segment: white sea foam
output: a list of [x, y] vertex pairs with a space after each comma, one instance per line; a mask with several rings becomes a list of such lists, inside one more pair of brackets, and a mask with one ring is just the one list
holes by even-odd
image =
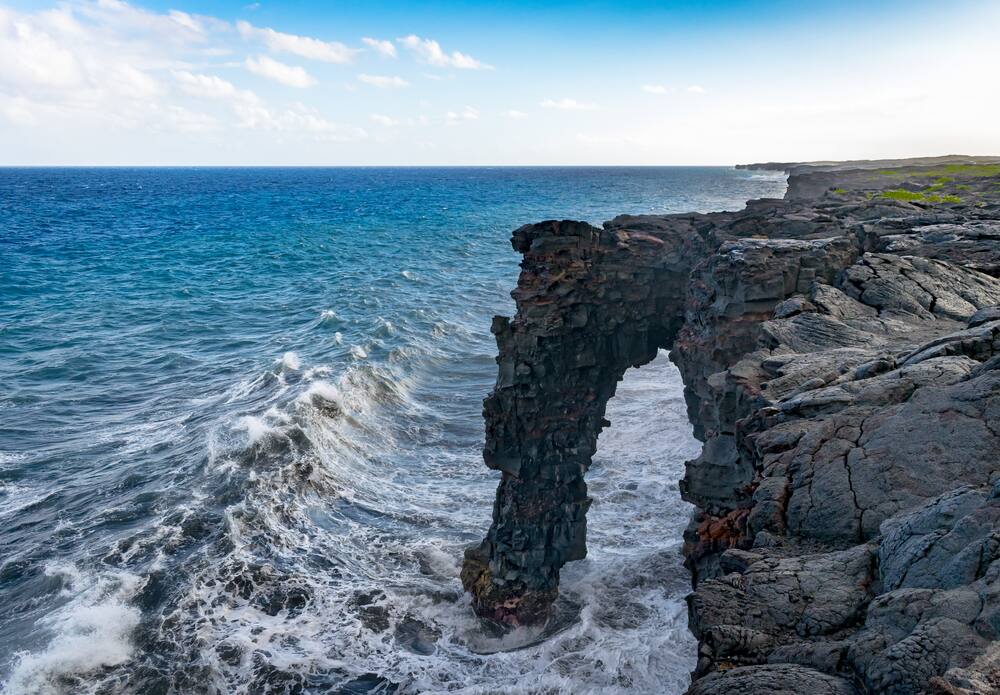
[[301, 363], [300, 359], [296, 353], [292, 351], [288, 351], [283, 354], [281, 361], [281, 365], [286, 369], [297, 371], [301, 368]]
[[350, 349], [351, 355], [356, 359], [366, 359], [368, 356], [368, 354], [364, 348], [358, 345], [352, 345]]
[[[209, 458], [243, 485], [240, 498], [224, 512], [230, 551], [211, 558], [199, 573], [186, 579], [187, 593], [176, 610], [187, 617], [168, 637], [203, 654], [208, 679], [229, 693], [254, 693], [248, 662], [256, 652], [275, 668], [300, 673], [376, 673], [401, 686], [399, 692], [517, 693], [562, 692], [584, 693], [683, 692], [694, 661], [694, 643], [686, 628], [687, 576], [678, 553], [687, 510], [675, 488], [685, 460], [698, 452], [686, 423], [679, 376], [663, 355], [650, 366], [628, 372], [607, 412], [613, 425], [602, 435], [588, 483], [595, 502], [588, 518], [589, 558], [564, 567], [558, 623], [543, 630], [524, 629], [499, 637], [487, 635], [472, 613], [457, 578], [463, 546], [482, 533], [496, 480], [482, 468], [474, 441], [469, 449], [437, 448], [421, 465], [399, 465], [401, 424], [434, 411], [412, 399], [413, 384], [401, 374], [370, 362], [356, 362], [336, 378], [299, 382], [294, 402], [272, 401], [257, 415], [236, 420], [247, 441], [222, 428], [208, 439]], [[58, 678], [124, 663], [133, 655], [128, 636], [139, 616], [126, 600], [132, 588], [120, 579], [117, 587], [75, 598], [52, 624], [56, 635], [45, 650], [21, 656], [4, 695], [51, 694]], [[237, 576], [258, 565], [251, 582], [263, 596], [299, 588], [310, 598], [301, 612], [266, 612], [230, 589]], [[290, 428], [300, 428], [311, 448], [247, 469], [233, 452], [271, 436], [287, 438]], [[384, 612], [385, 629], [367, 617], [355, 602], [360, 592], [371, 596], [368, 604]], [[223, 662], [213, 646], [224, 642], [243, 650], [241, 663]], [[170, 545], [180, 531], [176, 520], [148, 541]], [[75, 587], [89, 581], [71, 567], [59, 569]], [[301, 469], [318, 495], [289, 494], [303, 481]], [[315, 556], [336, 562], [336, 572], [308, 563]], [[260, 539], [267, 539], [269, 561], [257, 555]], [[121, 554], [125, 561], [141, 552], [132, 545]], [[99, 643], [99, 653], [84, 646]]]
[[51, 493], [47, 491], [13, 483], [7, 483], [0, 481], [0, 519], [17, 514], [18, 512], [31, 506], [45, 499]]
[[0, 451], [0, 465], [12, 464], [25, 459], [26, 455], [22, 453], [6, 452]]
[[326, 381], [317, 381], [310, 384], [309, 388], [299, 397], [299, 401], [305, 403], [311, 402], [313, 396], [317, 395], [328, 401], [340, 403], [343, 399], [340, 390], [334, 385]]
[[377, 334], [383, 337], [387, 337], [396, 334], [396, 327], [388, 320], [382, 317], [377, 318], [378, 325], [376, 330]]
[[[307, 406], [318, 398], [358, 415], [358, 420], [317, 418], [302, 423], [316, 450], [318, 472], [336, 482], [336, 497], [350, 502], [353, 509], [373, 509], [384, 521], [372, 524], [341, 516], [328, 500], [287, 499], [281, 471], [256, 471], [243, 502], [226, 514], [233, 556], [226, 563], [215, 561], [207, 574], [192, 584], [187, 606], [204, 620], [190, 639], [204, 640], [207, 663], [232, 692], [247, 692], [245, 667], [224, 664], [208, 646], [223, 641], [240, 646], [244, 654], [265, 652], [275, 668], [313, 673], [339, 669], [352, 673], [377, 673], [401, 685], [400, 692], [515, 693], [564, 692], [582, 693], [683, 692], [694, 663], [694, 643], [686, 628], [687, 576], [678, 553], [688, 509], [679, 499], [676, 484], [686, 459], [698, 451], [685, 419], [679, 377], [663, 354], [653, 365], [628, 372], [608, 410], [612, 425], [602, 436], [590, 482], [595, 504], [589, 516], [589, 558], [563, 568], [561, 622], [543, 631], [524, 629], [499, 637], [488, 636], [472, 613], [457, 578], [463, 540], [440, 527], [456, 524], [480, 535], [495, 481], [483, 470], [475, 452], [448, 451], [448, 459], [425, 462], [442, 470], [423, 476], [398, 476], [389, 453], [397, 446], [383, 420], [378, 392], [388, 386], [371, 368], [355, 367], [335, 382], [315, 381], [296, 399]], [[283, 558], [281, 574], [274, 574], [274, 590], [301, 587], [311, 597], [303, 613], [269, 615], [226, 591], [225, 567], [254, 565], [251, 542], [266, 529], [272, 551]], [[370, 604], [384, 611], [385, 630], [367, 620], [354, 602], [360, 591], [371, 594]], [[339, 561], [333, 575], [302, 563], [313, 555]], [[474, 477], [460, 483], [457, 471], [473, 471]], [[269, 591], [267, 583], [254, 580], [258, 591]], [[408, 408], [419, 406], [405, 399], [396, 403]]]
[[256, 416], [243, 416], [238, 420], [238, 425], [247, 432], [250, 444], [255, 444], [261, 441], [268, 436], [277, 433], [277, 429], [266, 423], [264, 419]]
[[324, 377], [330, 375], [334, 370], [328, 365], [318, 365], [318, 366], [307, 368], [303, 373], [304, 378], [308, 381], [314, 380], [318, 377]]
[[[83, 676], [100, 669], [123, 664], [131, 658], [133, 650], [130, 638], [140, 619], [140, 611], [127, 603], [140, 585], [140, 577], [122, 572], [93, 575], [82, 572], [73, 565], [51, 564], [45, 567], [48, 576], [61, 576], [66, 584], [63, 593], [68, 600], [66, 605], [42, 619], [40, 627], [52, 632], [54, 636], [45, 649], [39, 652], [20, 654], [2, 690], [5, 695], [61, 695], [67, 692], [65, 678]], [[74, 686], [73, 693], [93, 692], [97, 689], [96, 681], [89, 686]]]

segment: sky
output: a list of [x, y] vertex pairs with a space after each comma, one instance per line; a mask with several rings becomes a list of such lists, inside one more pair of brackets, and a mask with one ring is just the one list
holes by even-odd
[[0, 0], [0, 165], [698, 165], [936, 155], [954, 153], [1000, 155], [1000, 0], [681, 1], [639, 2], [434, 2], [324, 1], [242, 2], [189, 0], [26, 2]]

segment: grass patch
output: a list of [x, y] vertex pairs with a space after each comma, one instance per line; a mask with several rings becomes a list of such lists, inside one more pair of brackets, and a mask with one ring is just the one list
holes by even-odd
[[881, 192], [881, 197], [893, 200], [912, 202], [924, 202], [927, 196], [923, 193], [919, 192], [908, 191], [903, 189], [892, 189]]
[[876, 170], [876, 174], [884, 176], [934, 178], [936, 183], [949, 183], [955, 180], [955, 177], [980, 178], [1000, 176], [1000, 164], [951, 164], [920, 171], [905, 171], [901, 169], [890, 169]]
[[942, 196], [931, 193], [910, 191], [902, 189], [890, 189], [882, 192], [879, 196], [887, 199], [908, 202], [917, 202], [934, 204], [943, 202], [950, 203], [962, 203], [961, 198], [954, 195], [946, 195]]
[[1000, 164], [953, 164], [922, 172], [917, 173], [913, 176], [926, 177], [936, 177], [939, 182], [942, 179], [947, 179], [946, 183], [954, 180], [954, 176], [977, 178], [1000, 176]]

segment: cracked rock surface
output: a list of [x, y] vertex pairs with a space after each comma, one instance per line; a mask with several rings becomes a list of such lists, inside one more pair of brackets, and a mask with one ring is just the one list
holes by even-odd
[[[685, 555], [695, 588], [689, 599], [690, 628], [700, 643], [691, 693], [1000, 693], [1000, 340], [1000, 201], [903, 203], [880, 195], [888, 183], [870, 170], [796, 167], [785, 200], [752, 201], [740, 212], [616, 218], [600, 228], [577, 222], [543, 222], [516, 230], [512, 244], [524, 257], [513, 319], [495, 318], [499, 375], [485, 406], [485, 464], [502, 472], [491, 527], [483, 543], [467, 551], [461, 578], [480, 616], [511, 625], [544, 621], [557, 594], [561, 566], [586, 554], [587, 472], [609, 401], [626, 369], [649, 362], [660, 348], [668, 348], [683, 377], [688, 414], [703, 448], [680, 482], [682, 495], [697, 508], [685, 535]], [[1000, 177], [977, 175], [962, 191], [997, 191]], [[901, 172], [918, 183], [937, 170], [901, 163]]]

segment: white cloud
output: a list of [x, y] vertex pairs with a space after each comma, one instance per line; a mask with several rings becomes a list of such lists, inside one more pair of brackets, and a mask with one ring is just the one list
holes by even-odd
[[246, 39], [262, 41], [271, 51], [289, 53], [313, 60], [324, 62], [343, 64], [352, 62], [358, 51], [338, 42], [328, 42], [313, 38], [279, 32], [269, 28], [258, 28], [245, 21], [241, 20], [236, 23], [237, 31]]
[[261, 104], [236, 103], [233, 107], [240, 119], [239, 127], [246, 129], [281, 132], [323, 141], [336, 142], [353, 142], [366, 139], [368, 135], [364, 129], [332, 122], [321, 116], [318, 111], [300, 103], [284, 109], [273, 110]]
[[445, 118], [446, 125], [456, 125], [463, 122], [478, 120], [480, 113], [475, 107], [467, 106], [460, 112], [451, 111], [447, 112]]
[[119, 96], [123, 96], [138, 100], [150, 99], [158, 95], [161, 91], [161, 87], [158, 81], [149, 74], [126, 63], [122, 63], [112, 68], [108, 78], [115, 83], [115, 90]]
[[299, 88], [307, 88], [316, 84], [316, 80], [300, 66], [291, 66], [262, 55], [254, 57], [248, 57], [244, 63], [247, 70], [257, 75], [290, 87]]
[[317, 139], [335, 142], [352, 142], [369, 137], [363, 129], [338, 124], [323, 118], [316, 110], [298, 102], [285, 109], [273, 109], [265, 104], [262, 99], [249, 90], [237, 88], [234, 84], [215, 75], [200, 75], [178, 70], [174, 75], [184, 91], [192, 96], [228, 102], [238, 119], [238, 127], [253, 130], [265, 130], [309, 135]]
[[21, 126], [32, 126], [37, 122], [30, 102], [22, 97], [16, 97], [11, 99], [7, 99], [0, 97], [0, 114], [8, 121], [14, 125]]
[[518, 110], [510, 109], [512, 110], [505, 111], [504, 114], [506, 116], [513, 119], [518, 120], [524, 119], [528, 117], [527, 113]]
[[230, 82], [214, 75], [196, 74], [185, 71], [176, 71], [174, 75], [182, 90], [191, 96], [227, 102], [236, 116], [238, 127], [254, 130], [271, 131], [310, 136], [315, 139], [337, 142], [351, 142], [365, 139], [368, 135], [363, 129], [335, 123], [323, 118], [318, 111], [298, 102], [287, 108], [275, 110], [266, 105], [261, 98], [251, 91], [238, 88]]
[[371, 114], [370, 119], [374, 122], [380, 125], [388, 127], [399, 125], [399, 121], [388, 116], [381, 114]]
[[647, 93], [656, 94], [665, 94], [668, 90], [666, 86], [658, 84], [646, 84], [642, 86], [642, 90]]
[[218, 126], [217, 120], [212, 116], [192, 111], [183, 107], [170, 105], [166, 108], [164, 114], [165, 120], [170, 126], [170, 130], [186, 133], [195, 133], [215, 130]]
[[362, 38], [362, 42], [383, 56], [395, 58], [397, 55], [396, 46], [389, 40], [381, 40], [368, 37]]
[[214, 75], [196, 74], [186, 71], [174, 71], [174, 76], [181, 88], [186, 94], [200, 98], [217, 99], [250, 104], [257, 104], [261, 101], [259, 97], [251, 91], [240, 89], [230, 82]]
[[587, 111], [597, 109], [597, 104], [586, 102], [580, 102], [574, 99], [568, 98], [563, 98], [557, 100], [547, 99], [540, 103], [542, 107], [548, 109]]
[[456, 51], [449, 54], [443, 50], [438, 42], [432, 39], [423, 39], [415, 35], [410, 35], [405, 37], [397, 39], [397, 43], [413, 52], [421, 61], [437, 67], [450, 67], [460, 69], [493, 69], [491, 65], [485, 64], [469, 55]]
[[687, 92], [702, 94], [706, 92], [705, 88], [701, 86], [697, 85], [692, 85], [687, 88]]
[[4, 119], [19, 125], [73, 129], [87, 123], [101, 126], [169, 128], [170, 123], [160, 99], [166, 94], [157, 72], [174, 62], [172, 53], [181, 44], [193, 50], [204, 38], [192, 28], [193, 16], [172, 17], [135, 10], [121, 2], [108, 5], [65, 6], [32, 14], [0, 8], [0, 95]]
[[91, 20], [100, 28], [114, 31], [118, 40], [128, 36], [135, 37], [140, 36], [154, 40], [161, 44], [171, 44], [177, 46], [205, 41], [210, 30], [223, 30], [229, 27], [228, 23], [211, 17], [190, 14], [173, 10], [164, 15], [135, 7], [119, 0], [99, 0], [94, 3], [75, 3], [66, 6], [72, 9], [65, 11], [77, 13], [82, 17]]
[[62, 42], [32, 23], [11, 21], [0, 25], [0, 84], [31, 89], [62, 89], [84, 87], [90, 81], [82, 63], [72, 51], [62, 46]]
[[170, 10], [168, 14], [169, 18], [181, 26], [197, 34], [204, 34], [205, 30], [201, 23], [193, 16], [184, 12], [176, 10]]
[[401, 77], [395, 76], [387, 76], [363, 74], [358, 76], [358, 80], [366, 84], [380, 88], [401, 88], [406, 87], [410, 84]]

